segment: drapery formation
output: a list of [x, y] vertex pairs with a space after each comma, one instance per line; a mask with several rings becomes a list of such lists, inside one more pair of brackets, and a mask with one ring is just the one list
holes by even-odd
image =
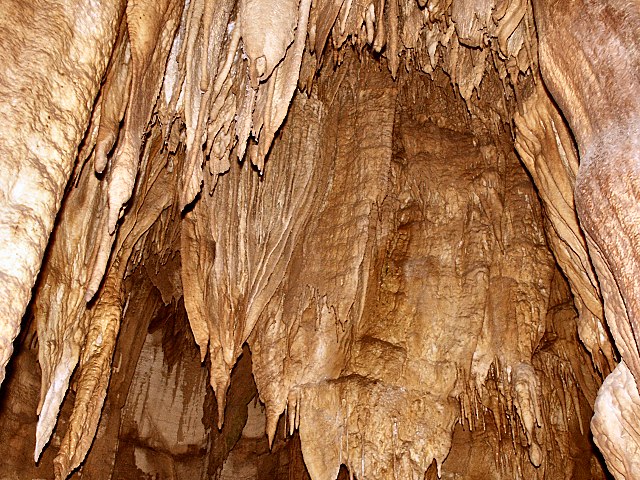
[[[588, 15], [575, 25], [562, 20], [593, 7], [576, 1], [564, 12], [522, 1], [370, 1], [165, 0], [104, 2], [53, 1], [34, 4], [26, 14], [8, 2], [2, 32], [4, 71], [0, 76], [1, 109], [10, 120], [0, 130], [2, 205], [0, 268], [5, 309], [0, 334], [0, 362], [4, 371], [39, 269], [41, 273], [33, 303], [42, 373], [35, 458], [49, 441], [72, 376], [77, 381], [74, 410], [56, 461], [56, 477], [65, 478], [82, 462], [96, 433], [110, 378], [117, 336], [131, 298], [124, 281], [152, 257], [162, 266], [179, 250], [180, 274], [164, 282], [163, 301], [182, 298], [202, 361], [207, 360], [221, 429], [232, 371], [246, 343], [251, 347], [255, 382], [266, 411], [266, 432], [271, 442], [284, 412], [291, 430], [299, 428], [305, 461], [313, 479], [335, 478], [341, 463], [362, 477], [423, 476], [434, 459], [439, 470], [453, 445], [457, 424], [473, 430], [490, 414], [498, 439], [511, 438], [514, 454], [497, 462], [514, 471], [555, 472], [560, 459], [549, 447], [552, 438], [570, 435], [571, 419], [582, 415], [581, 402], [593, 406], [597, 384], [615, 368], [597, 400], [593, 434], [617, 478], [635, 478], [634, 441], [613, 442], [614, 432], [632, 428], [609, 417], [598, 405], [617, 405], [614, 418], [637, 415], [638, 346], [637, 175], [637, 35], [640, 22], [636, 6], [612, 1], [610, 10], [594, 9], [604, 20], [602, 52], [585, 40], [595, 29]], [[564, 41], [579, 53], [577, 62], [566, 63]], [[572, 298], [578, 317], [559, 308]], [[624, 362], [617, 367], [609, 330]], [[43, 34], [30, 37], [25, 17]], [[572, 337], [574, 327], [591, 360]], [[521, 170], [514, 146], [536, 189]], [[629, 20], [621, 28], [612, 11]], [[562, 388], [561, 399], [543, 392]], [[544, 85], [567, 117], [566, 124]], [[596, 73], [584, 69], [598, 58]], [[606, 37], [614, 31], [622, 48]], [[605, 89], [619, 86], [615, 98]]]

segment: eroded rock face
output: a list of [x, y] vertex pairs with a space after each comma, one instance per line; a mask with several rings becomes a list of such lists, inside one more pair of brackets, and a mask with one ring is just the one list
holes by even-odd
[[[334, 478], [350, 474], [360, 478], [601, 478], [605, 475], [589, 444], [587, 425], [596, 401], [593, 430], [615, 476], [635, 478], [633, 422], [626, 421], [636, 409], [633, 281], [613, 264], [599, 228], [572, 189], [586, 185], [573, 137], [541, 82], [532, 6], [527, 2], [309, 2], [167, 0], [162, 2], [131, 1], [106, 8], [99, 37], [104, 54], [86, 53], [91, 74], [77, 88], [97, 96], [65, 121], [86, 136], [64, 144], [46, 165], [61, 165], [33, 255], [18, 260], [17, 271], [35, 271], [65, 182], [71, 178], [20, 342], [21, 354], [4, 393], [6, 434], [21, 457], [32, 447], [41, 463], [27, 470], [40, 477], [145, 478]], [[37, 421], [17, 405], [38, 378], [23, 367], [34, 362], [36, 351], [42, 374]], [[555, 51], [543, 42], [543, 76], [562, 99], [553, 57]], [[26, 297], [22, 293], [7, 316], [6, 346], [15, 335]], [[629, 370], [617, 362], [603, 313]], [[545, 42], [555, 34], [537, 8]], [[23, 427], [33, 432], [35, 446], [16, 433]], [[21, 135], [8, 128], [0, 133], [20, 144]], [[585, 152], [585, 129], [578, 129], [578, 150]], [[11, 463], [5, 474], [20, 475], [20, 463]], [[595, 399], [603, 376], [614, 372]], [[591, 226], [586, 241], [579, 223]], [[584, 109], [568, 120], [589, 117]], [[95, 81], [105, 72], [100, 92]], [[29, 274], [19, 288], [30, 288]]]

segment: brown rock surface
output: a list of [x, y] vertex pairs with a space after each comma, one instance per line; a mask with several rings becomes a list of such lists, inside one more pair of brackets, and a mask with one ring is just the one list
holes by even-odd
[[[102, 2], [42, 0], [21, 11], [17, 2], [6, 0], [0, 15], [0, 109], [5, 115], [0, 137], [0, 286], [4, 308], [0, 334], [0, 384], [17, 335], [16, 348], [0, 396], [0, 478], [313, 479], [607, 478], [639, 478], [638, 318], [638, 103], [628, 87], [638, 83], [640, 8], [624, 0], [558, 2], [441, 0], [364, 1], [181, 0]], [[602, 55], [586, 39], [592, 34], [601, 39]], [[567, 45], [575, 50], [577, 61], [562, 53]]]

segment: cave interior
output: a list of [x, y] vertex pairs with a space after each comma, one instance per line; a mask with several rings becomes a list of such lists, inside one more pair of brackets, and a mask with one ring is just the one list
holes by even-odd
[[[0, 478], [293, 480], [376, 479], [640, 479], [640, 466], [627, 461], [639, 452], [613, 437], [592, 418], [602, 384], [629, 355], [616, 337], [621, 329], [606, 316], [600, 279], [576, 210], [574, 191], [581, 160], [576, 137], [541, 73], [537, 5], [525, 0], [285, 0], [137, 0], [104, 2], [108, 8], [71, 0], [44, 2], [23, 16], [43, 30], [41, 43], [64, 35], [72, 18], [90, 8], [111, 9], [106, 37], [93, 96], [84, 102], [84, 122], [69, 157], [69, 168], [28, 305], [17, 319], [12, 354], [0, 392]], [[14, 21], [16, 31], [35, 31], [10, 7], [3, 24]], [[19, 67], [37, 71], [42, 65], [34, 60]]]

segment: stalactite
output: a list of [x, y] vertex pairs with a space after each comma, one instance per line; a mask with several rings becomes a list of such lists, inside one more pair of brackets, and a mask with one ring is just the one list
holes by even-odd
[[[299, 172], [297, 177], [288, 177], [281, 169], [284, 163], [273, 173], [271, 182], [264, 184], [257, 175], [245, 166], [234, 165], [228, 175], [219, 181], [212, 196], [206, 195], [187, 216], [183, 229], [183, 282], [189, 292], [185, 301], [198, 343], [204, 353], [208, 343], [211, 356], [211, 382], [214, 387], [219, 405], [223, 404], [231, 370], [244, 343], [253, 329], [260, 314], [283, 278], [285, 268], [289, 262], [292, 247], [306, 220], [313, 198], [308, 195], [314, 188], [310, 181], [317, 174], [311, 162], [315, 148], [312, 142], [317, 137], [309, 132], [301, 132], [301, 139], [291, 139], [291, 148], [296, 148], [298, 141], [311, 142], [308, 152], [298, 159], [290, 161], [289, 166], [300, 164], [300, 169], [290, 169], [291, 174]], [[219, 224], [213, 225], [198, 221], [214, 213], [221, 215]], [[311, 101], [307, 107], [311, 115], [320, 117], [313, 120], [317, 124], [322, 115]], [[280, 216], [276, 218], [267, 214], [272, 211], [280, 211]], [[222, 425], [222, 409], [218, 421]], [[209, 305], [206, 311], [200, 305]]]
[[130, 198], [134, 188], [144, 132], [150, 120], [162, 82], [166, 63], [181, 14], [182, 4], [177, 0], [165, 0], [161, 3], [142, 0], [134, 0], [127, 3], [126, 18], [131, 49], [131, 87], [121, 140], [114, 155], [109, 173], [108, 201], [109, 205], [109, 234], [114, 235], [117, 221], [122, 215], [121, 209]]
[[[239, 20], [242, 27], [243, 49], [249, 60], [249, 75], [252, 87], [257, 90], [259, 83], [265, 82], [271, 75], [277, 64], [285, 57], [287, 49], [294, 40], [294, 33], [299, 22], [297, 13], [299, 1], [295, 0], [280, 1], [266, 0], [242, 0], [239, 9]], [[303, 31], [306, 36], [306, 28], [300, 28], [299, 31]]]
[[122, 22], [118, 39], [111, 58], [101, 94], [100, 104], [102, 113], [98, 119], [98, 129], [95, 141], [95, 148], [94, 167], [96, 172], [101, 174], [107, 166], [108, 156], [115, 144], [119, 133], [120, 123], [124, 117], [132, 81], [130, 64], [131, 60], [131, 54], [126, 22]]
[[40, 400], [38, 412], [39, 418], [36, 436], [35, 458], [39, 458], [42, 449], [47, 442], [55, 425], [60, 407], [67, 390], [71, 376], [79, 360], [83, 339], [86, 335], [89, 319], [84, 296], [86, 283], [91, 275], [91, 267], [100, 249], [91, 243], [94, 238], [101, 238], [101, 232], [106, 233], [106, 196], [104, 186], [93, 174], [90, 169], [85, 169], [73, 190], [69, 193], [60, 217], [54, 238], [50, 248], [49, 260], [43, 271], [41, 283], [35, 300], [34, 315], [37, 323], [40, 346], [38, 354], [42, 372]]
[[[124, 292], [128, 279], [144, 270], [165, 304], [177, 304], [182, 297], [201, 363], [208, 357], [209, 380], [217, 406], [217, 417], [193, 443], [208, 449], [209, 467], [229, 454], [210, 442], [240, 436], [241, 425], [223, 426], [226, 404], [236, 409], [232, 380], [234, 366], [249, 344], [269, 449], [299, 431], [302, 452], [312, 480], [333, 480], [345, 464], [352, 477], [394, 479], [449, 474], [476, 464], [503, 478], [550, 478], [580, 467], [570, 451], [586, 438], [586, 420], [602, 375], [614, 368], [616, 359], [603, 319], [601, 294], [575, 212], [573, 194], [578, 158], [570, 133], [539, 79], [533, 13], [525, 0], [442, 1], [260, 0], [130, 0], [75, 168], [34, 303], [42, 377], [35, 455], [37, 460], [51, 436], [75, 368], [78, 386], [70, 422], [55, 460], [56, 478], [66, 478], [83, 460], [96, 433], [112, 372], [118, 331], [131, 291]], [[624, 419], [607, 415], [607, 404], [634, 404], [631, 375], [621, 363], [599, 395], [593, 429], [605, 453]], [[185, 394], [180, 350], [183, 331], [171, 331], [166, 338], [148, 332], [154, 363], [168, 363], [167, 394], [173, 401]], [[614, 472], [635, 471], [632, 457], [610, 453]], [[138, 418], [141, 405], [131, 401], [126, 415]], [[514, 153], [514, 146], [536, 185], [535, 190]], [[571, 289], [571, 295], [555, 265], [549, 246]], [[122, 409], [124, 399], [105, 402]], [[578, 333], [591, 358], [579, 347]], [[119, 419], [104, 427], [116, 431]], [[463, 447], [471, 453], [453, 459]]]
[[[160, 4], [132, 1], [127, 6], [126, 17], [131, 53], [131, 86], [121, 139], [112, 158], [112, 163], [107, 174], [108, 180], [107, 199], [108, 211], [106, 229], [101, 231], [98, 241], [100, 248], [94, 264], [85, 295], [86, 301], [90, 301], [97, 291], [108, 263], [118, 220], [122, 217], [124, 205], [129, 201], [134, 188], [139, 168], [139, 162], [144, 134], [156, 103], [156, 99], [161, 87], [166, 64], [181, 13], [182, 6], [178, 0], [167, 0]], [[102, 166], [104, 160], [96, 155], [98, 167]], [[98, 155], [105, 153], [99, 150]]]
[[118, 261], [116, 261], [107, 277], [105, 284], [92, 311], [80, 361], [80, 369], [75, 404], [68, 429], [62, 441], [55, 463], [55, 476], [57, 480], [65, 479], [83, 460], [94, 438], [98, 424], [111, 373], [112, 357], [123, 311], [126, 307], [121, 286], [123, 273], [119, 270]]
[[[73, 8], [65, 2], [41, 3], [25, 5], [12, 1], [4, 5], [0, 24], [2, 32], [2, 60], [5, 66], [0, 79], [3, 115], [9, 120], [0, 131], [0, 153], [2, 160], [2, 204], [0, 208], [4, 220], [0, 230], [3, 252], [0, 256], [0, 271], [3, 277], [0, 288], [4, 300], [1, 304], [3, 321], [0, 330], [0, 385], [5, 377], [5, 368], [13, 350], [12, 343], [20, 330], [20, 321], [27, 307], [68, 181], [72, 172], [76, 153], [91, 115], [91, 106], [99, 90], [101, 78], [106, 69], [110, 52], [114, 45], [122, 12], [123, 1], [75, 2]], [[74, 35], [78, 16], [93, 19], [92, 28], [80, 28]]]
[[580, 315], [580, 337], [591, 354], [594, 363], [602, 373], [607, 373], [614, 365], [612, 346], [605, 332], [601, 295], [592, 265], [588, 255], [586, 241], [578, 224], [573, 193], [578, 165], [577, 153], [570, 135], [559, 113], [545, 93], [542, 82], [538, 81], [534, 91], [527, 100], [520, 105], [521, 111], [514, 115], [516, 130], [515, 146], [538, 187], [545, 207], [548, 226], [546, 235], [552, 245], [557, 261], [567, 276], [575, 297], [576, 306]]

